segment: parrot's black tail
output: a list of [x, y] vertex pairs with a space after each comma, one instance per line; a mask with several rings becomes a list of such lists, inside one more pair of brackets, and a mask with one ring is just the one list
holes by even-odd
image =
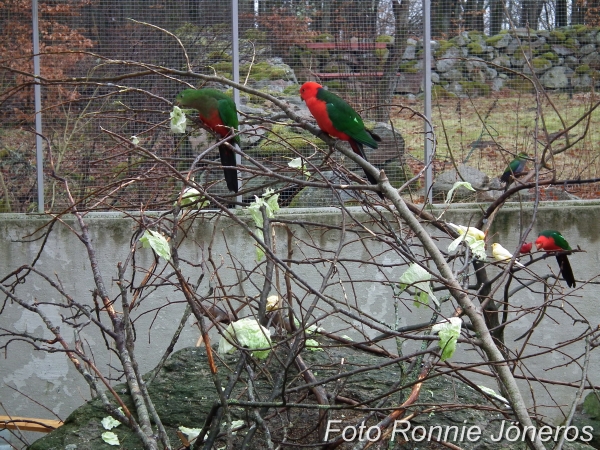
[[[224, 166], [224, 177], [229, 191], [237, 193], [239, 189], [238, 186], [238, 176], [236, 168], [236, 155], [230, 146], [235, 144], [220, 144], [219, 149], [220, 157], [222, 166]], [[234, 168], [225, 168], [226, 166], [230, 166]]]
[[[363, 145], [355, 141], [351, 140], [349, 142], [354, 152], [368, 162], [368, 161], [364, 152]], [[377, 185], [378, 183], [376, 179], [371, 174], [364, 170], [366, 176], [369, 182], [373, 185]], [[383, 193], [377, 190], [377, 193], [381, 199], [385, 199]]]
[[567, 255], [563, 254], [558, 254], [556, 258], [560, 268], [561, 273], [564, 279], [569, 287], [576, 287], [576, 284], [574, 275], [569, 261]]

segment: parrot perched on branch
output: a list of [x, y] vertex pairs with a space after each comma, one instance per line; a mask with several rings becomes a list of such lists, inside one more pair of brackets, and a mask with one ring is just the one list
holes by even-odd
[[[238, 135], [233, 135], [238, 128], [239, 123], [235, 104], [233, 100], [225, 94], [218, 90], [209, 88], [201, 89], [185, 89], [178, 94], [175, 101], [177, 105], [198, 110], [200, 119], [204, 125], [216, 133], [222, 138], [231, 137], [228, 144], [235, 145], [239, 150], [240, 139]], [[219, 147], [219, 152], [225, 180], [229, 191], [238, 193], [238, 177], [236, 168], [236, 154], [227, 143], [222, 143]]]
[[[364, 145], [374, 149], [378, 148], [377, 142], [381, 141], [380, 137], [366, 129], [360, 116], [352, 107], [337, 95], [328, 91], [321, 85], [315, 82], [305, 82], [300, 89], [300, 95], [322, 130], [331, 136], [348, 142], [355, 153], [367, 161], [364, 151]], [[371, 184], [377, 184], [377, 180], [365, 170], [365, 175]], [[382, 193], [378, 192], [379, 197], [384, 198]]]
[[[495, 260], [499, 262], [507, 263], [513, 258], [513, 254], [512, 254], [505, 248], [501, 244], [497, 243], [492, 243], [492, 254]], [[515, 260], [515, 265], [524, 268], [525, 266], [519, 262], [520, 261]]]
[[[544, 230], [539, 235], [535, 242], [536, 248], [539, 250], [543, 250], [551, 252], [560, 252], [572, 250], [568, 243], [559, 231], [551, 230]], [[556, 257], [562, 275], [564, 279], [569, 287], [575, 287], [576, 285], [575, 278], [567, 256], [566, 254], [558, 253]]]
[[521, 173], [524, 171], [527, 161], [528, 156], [527, 153], [522, 152], [517, 155], [517, 157], [511, 161], [505, 170], [500, 178], [500, 182], [508, 183], [512, 177]]

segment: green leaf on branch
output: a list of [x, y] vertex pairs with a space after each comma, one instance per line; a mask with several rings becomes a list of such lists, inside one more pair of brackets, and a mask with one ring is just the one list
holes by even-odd
[[263, 350], [252, 351], [252, 355], [259, 359], [263, 359], [267, 357], [270, 351], [271, 344], [270, 331], [258, 323], [256, 319], [252, 318], [245, 318], [231, 323], [225, 330], [219, 342], [218, 352], [221, 354], [233, 353], [237, 348], [229, 342], [236, 342], [238, 346], [252, 350], [261, 349], [267, 349]]
[[297, 157], [288, 162], [288, 166], [295, 169], [299, 170], [302, 172], [306, 179], [309, 179], [311, 175], [310, 171], [307, 170], [306, 165], [301, 157]]
[[118, 437], [116, 434], [110, 431], [109, 431], [102, 433], [101, 438], [102, 436], [103, 441], [110, 445], [117, 446], [121, 445], [120, 444]]
[[171, 260], [171, 255], [170, 248], [169, 244], [167, 240], [161, 233], [150, 230], [146, 230], [140, 240], [142, 244], [143, 248], [152, 248], [155, 253], [167, 261]]
[[442, 350], [441, 361], [444, 361], [452, 357], [457, 347], [457, 341], [461, 331], [462, 320], [457, 317], [453, 317], [448, 320], [435, 324], [432, 328], [432, 332], [438, 334], [439, 338], [439, 345]]
[[[263, 227], [263, 216], [260, 208], [264, 206], [268, 218], [274, 218], [274, 214], [280, 209], [278, 202], [279, 194], [273, 194], [273, 189], [268, 188], [261, 197], [255, 196], [255, 201], [248, 206], [248, 209], [257, 229], [256, 232], [260, 239], [264, 242]], [[261, 261], [264, 256], [264, 251], [260, 245], [256, 244], [256, 249], [257, 261]]]
[[170, 128], [172, 132], [177, 134], [180, 133], [185, 133], [186, 129], [187, 119], [184, 111], [177, 106], [174, 106], [172, 111], [170, 113]]
[[452, 188], [448, 191], [445, 203], [450, 203], [452, 199], [455, 190], [461, 187], [463, 187], [469, 190], [474, 191], [476, 190], [472, 187], [471, 183], [464, 181], [458, 181], [456, 182], [455, 182]]
[[414, 298], [415, 300], [415, 306], [420, 306], [422, 304], [428, 304], [428, 299], [431, 298], [434, 303], [439, 307], [439, 302], [431, 289], [430, 281], [431, 279], [431, 273], [416, 263], [412, 263], [406, 271], [401, 276], [399, 280], [401, 290], [403, 291], [410, 286], [416, 290]]

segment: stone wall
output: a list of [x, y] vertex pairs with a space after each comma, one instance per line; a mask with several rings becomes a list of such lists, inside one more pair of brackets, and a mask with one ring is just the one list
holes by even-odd
[[[6, 412], [17, 416], [55, 418], [37, 404], [24, 398], [23, 393], [49, 407], [63, 419], [89, 397], [89, 390], [63, 353], [37, 352], [23, 342], [13, 342], [4, 353], [0, 369], [0, 398]], [[598, 274], [600, 224], [597, 219], [600, 213], [600, 203], [591, 201], [542, 203], [536, 215], [536, 227], [532, 233], [545, 229], [560, 229], [574, 248], [578, 246], [586, 251], [575, 254], [570, 258], [578, 280], [594, 279]], [[72, 218], [64, 217], [65, 225], [57, 225], [35, 266], [43, 272], [56, 275], [65, 290], [79, 302], [90, 301], [93, 284], [90, 267], [84, 248], [68, 227], [73, 224]], [[185, 305], [180, 294], [169, 290], [166, 295], [156, 292], [149, 292], [142, 309], [147, 312], [168, 305], [155, 314], [138, 315], [136, 322], [138, 337], [136, 347], [142, 371], [147, 371], [155, 366], [178, 323]], [[228, 261], [230, 249], [235, 249], [236, 264], [254, 265], [255, 250], [250, 237], [242, 229], [227, 218], [197, 221], [187, 234], [188, 243], [180, 247], [180, 256], [188, 261], [200, 261], [207, 245], [214, 236], [212, 252]], [[124, 215], [109, 213], [90, 213], [86, 218], [99, 260], [101, 272], [110, 280], [116, 272], [116, 262], [125, 260], [129, 251], [130, 238], [136, 225], [135, 220]], [[22, 237], [34, 234], [47, 220], [44, 216], [30, 215], [2, 214], [0, 220], [0, 278], [24, 264], [30, 264], [36, 257], [42, 242]], [[516, 247], [522, 226], [531, 220], [532, 204], [508, 204], [497, 215], [489, 235], [508, 248]], [[394, 316], [394, 305], [386, 286], [375, 282], [362, 284], [354, 294], [360, 298], [364, 312], [383, 319]], [[53, 338], [39, 318], [7, 301], [0, 317], [2, 327], [22, 331], [37, 330], [42, 337]], [[342, 220], [342, 213], [334, 208], [282, 209], [277, 217], [338, 226]], [[582, 284], [577, 297], [571, 299], [579, 311], [595, 323], [600, 323], [597, 286]], [[456, 204], [451, 206], [435, 207], [433, 213], [453, 223], [468, 223], [480, 215], [479, 205]], [[54, 293], [41, 279], [33, 277], [18, 289], [19, 296], [33, 301], [56, 302]], [[92, 345], [97, 366], [105, 368], [113, 355], [99, 335], [89, 332], [86, 336], [86, 345]], [[383, 253], [380, 247], [372, 246], [368, 255], [360, 242], [353, 246], [345, 246], [343, 257], [359, 259]], [[565, 339], [565, 335], [556, 332], [557, 323], [549, 320], [540, 326], [545, 346]], [[176, 347], [194, 346], [199, 334], [191, 318]], [[543, 373], [545, 377], [573, 380], [580, 375], [578, 368], [570, 366]], [[340, 244], [334, 232], [311, 237], [321, 246], [335, 250]], [[514, 297], [515, 307], [525, 304], [538, 305], [544, 300], [539, 296], [528, 293]], [[309, 263], [299, 269], [310, 283], [320, 283], [320, 275]], [[424, 309], [415, 308], [404, 317], [407, 324], [422, 322], [427, 313]], [[377, 274], [357, 262], [356, 271], [362, 279], [377, 280]], [[137, 254], [136, 263], [141, 267], [147, 267], [155, 260], [149, 251]], [[527, 331], [530, 324], [519, 322], [511, 326], [510, 335], [516, 337]], [[554, 385], [557, 395], [568, 405], [573, 390]], [[554, 261], [539, 261], [533, 270], [546, 274]], [[542, 389], [535, 385], [539, 403], [550, 404]], [[531, 359], [529, 367], [540, 372], [544, 362]], [[298, 226], [293, 227], [299, 238], [306, 239], [308, 231]], [[233, 284], [237, 278], [232, 269], [222, 281]], [[390, 266], [390, 277], [397, 279], [403, 270]], [[195, 281], [198, 277], [198, 270], [193, 269], [183, 275]], [[600, 376], [596, 372], [589, 374], [593, 383], [600, 383]], [[118, 293], [118, 286], [113, 283], [108, 287], [113, 295]], [[254, 295], [255, 287], [247, 285], [245, 294]], [[59, 321], [55, 311], [49, 309], [50, 319]], [[600, 363], [594, 353], [590, 368]], [[569, 353], [576, 354], [582, 349], [568, 348]], [[360, 208], [352, 208], [353, 213], [360, 217]], [[470, 356], [463, 352], [458, 359], [464, 360]], [[558, 412], [550, 407], [549, 414], [554, 417]], [[0, 337], [0, 345], [5, 344], [8, 337]], [[250, 221], [245, 211], [239, 211], [240, 215]], [[331, 323], [323, 323], [324, 328], [332, 330]], [[280, 242], [286, 241], [283, 235], [278, 238]]]
[[[534, 72], [545, 89], [586, 90], [600, 85], [600, 29], [579, 25], [550, 31], [544, 30], [537, 31], [524, 29], [506, 30], [497, 35], [489, 37], [479, 32], [463, 32], [449, 40], [432, 41], [432, 78], [436, 95], [450, 93], [461, 96], [468, 95], [484, 95], [507, 88], [524, 92], [533, 90], [532, 84], [518, 74], [529, 76]], [[404, 52], [399, 70], [396, 92], [400, 94], [416, 94], [422, 91], [422, 41], [410, 38]], [[330, 51], [326, 60], [321, 66], [313, 67], [313, 73], [339, 71], [340, 64], [355, 75], [363, 70], [361, 65], [348, 66], [349, 62], [357, 60], [356, 53], [343, 48], [336, 52]], [[376, 48], [373, 56], [385, 60], [388, 56], [385, 50]], [[311, 64], [318, 64], [318, 60], [310, 59]]]

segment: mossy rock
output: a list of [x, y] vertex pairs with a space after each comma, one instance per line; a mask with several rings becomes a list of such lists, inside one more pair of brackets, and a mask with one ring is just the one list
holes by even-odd
[[266, 41], [267, 37], [267, 33], [253, 28], [250, 28], [245, 31], [244, 35], [244, 39], [246, 39], [252, 41], [256, 40], [257, 41]]
[[483, 46], [478, 42], [472, 42], [467, 45], [468, 50], [471, 54], [480, 55], [478, 54], [483, 54], [485, 50]]
[[550, 52], [552, 48], [551, 45], [546, 43], [537, 48], [538, 53], [541, 54], [549, 53]]
[[341, 90], [345, 87], [343, 82], [336, 80], [329, 80], [326, 85], [328, 89], [333, 91], [336, 90]]
[[400, 64], [399, 69], [400, 72], [411, 73], [418, 73], [418, 62], [415, 60], [411, 60]]
[[438, 57], [442, 56], [448, 49], [453, 47], [457, 47], [458, 46], [454, 43], [450, 41], [444, 40], [440, 40], [438, 41], [439, 47], [435, 53], [435, 56]]
[[458, 97], [454, 93], [450, 92], [440, 85], [433, 85], [432, 88], [432, 98], [435, 99], [441, 99], [454, 98]]
[[333, 35], [327, 33], [323, 33], [314, 37], [313, 41], [316, 42], [332, 42], [335, 40], [334, 39]]
[[484, 83], [477, 81], [459, 81], [459, 83], [463, 88], [464, 92], [471, 96], [486, 96], [490, 94], [491, 90], [490, 86]]
[[284, 88], [282, 94], [289, 96], [295, 96], [299, 95], [299, 89], [298, 85], [289, 85]]
[[515, 78], [507, 80], [505, 86], [509, 89], [513, 90], [520, 93], [534, 93], [534, 87], [531, 82], [523, 78]]
[[540, 70], [544, 70], [549, 68], [552, 66], [552, 62], [545, 58], [541, 57], [536, 57], [531, 60], [532, 65], [534, 69]]
[[254, 81], [285, 79], [289, 77], [288, 71], [282, 67], [274, 66], [266, 62], [260, 62], [252, 65], [248, 64], [243, 64], [240, 68], [240, 73], [245, 74], [251, 69], [250, 75], [250, 79]]
[[575, 38], [567, 38], [564, 43], [564, 46], [568, 48], [575, 49], [577, 49], [578, 45], [579, 45], [578, 42]]
[[550, 32], [550, 40], [553, 42], [562, 42], [566, 41], [567, 37], [567, 35], [563, 32], [558, 30], [554, 30]]
[[505, 37], [503, 36], [507, 33], [502, 33], [486, 38], [485, 40], [486, 44], [492, 46], [497, 43]]
[[555, 53], [551, 52], [546, 52], [540, 55], [542, 59], [543, 58], [546, 59], [554, 63], [558, 62], [559, 58]]
[[586, 25], [584, 24], [576, 24], [578, 25], [574, 25], [573, 28], [578, 34], [583, 34], [591, 29]]
[[393, 36], [385, 35], [378, 35], [375, 41], [377, 42], [392, 43], [394, 42], [394, 38]]
[[251, 150], [248, 150], [247, 153], [263, 157], [268, 157], [278, 155], [293, 157], [297, 157], [292, 148], [297, 152], [308, 155], [314, 152], [315, 147], [326, 148], [326, 144], [321, 140], [307, 131], [280, 124], [277, 124], [268, 132], [260, 142], [258, 146]]
[[579, 66], [575, 69], [576, 74], [580, 75], [589, 74], [591, 73], [591, 69], [589, 65], [588, 64], [584, 64]]
[[216, 50], [218, 51], [212, 51], [207, 54], [207, 58], [210, 60], [223, 61], [232, 61], [232, 56], [229, 54], [221, 50]]
[[210, 67], [215, 68], [213, 69], [219, 73], [232, 73], [232, 62], [224, 61], [221, 61], [210, 64]]
[[383, 49], [377, 48], [379, 49], [375, 49], [374, 53], [377, 58], [384, 61], [388, 58], [389, 54], [389, 50], [387, 49]]

